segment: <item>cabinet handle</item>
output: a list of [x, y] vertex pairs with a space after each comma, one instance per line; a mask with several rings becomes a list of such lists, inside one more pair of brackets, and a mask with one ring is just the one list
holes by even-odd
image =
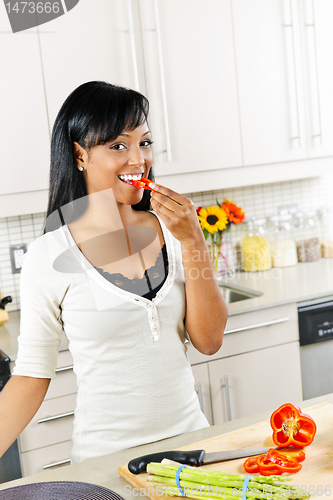
[[130, 44], [131, 54], [132, 66], [134, 82], [134, 89], [139, 92], [139, 82], [138, 73], [137, 60], [135, 46], [134, 28], [133, 21], [132, 9], [131, 0], [127, 0], [127, 13], [129, 32]]
[[197, 391], [200, 407], [201, 411], [204, 413], [203, 393], [202, 390], [202, 383], [200, 382], [198, 382], [197, 385], [198, 390]]
[[225, 387], [226, 400], [227, 414], [227, 420], [230, 421], [232, 420], [231, 412], [230, 395], [229, 384], [228, 377], [226, 374], [223, 379], [225, 383], [221, 384], [221, 387]]
[[[292, 82], [289, 81], [289, 87], [290, 105], [293, 101], [296, 103], [295, 108], [295, 112], [294, 117], [296, 114], [297, 132], [294, 136], [293, 129], [293, 125], [292, 128], [291, 141], [298, 140], [299, 147], [301, 147], [300, 121], [299, 110], [299, 103], [297, 79], [296, 59], [295, 55], [294, 24], [293, 13], [292, 0], [288, 0], [288, 6], [284, 6], [284, 18], [283, 28], [288, 31], [285, 36], [286, 44], [286, 52], [287, 64], [289, 67], [287, 73], [290, 79], [290, 75], [293, 74]], [[293, 116], [291, 116], [291, 126], [294, 123]], [[290, 62], [289, 54], [292, 58], [292, 62]], [[293, 69], [290, 69], [291, 65]], [[284, 0], [284, 4], [286, 0]], [[289, 35], [289, 31], [291, 32]]]
[[42, 419], [40, 419], [36, 422], [39, 424], [47, 422], [52, 421], [66, 417], [75, 415], [74, 414], [74, 411], [70, 411], [72, 412], [69, 412], [44, 418]]
[[69, 366], [60, 367], [55, 369], [55, 373], [59, 373], [61, 372], [73, 370], [73, 365], [69, 365]]
[[165, 137], [166, 156], [168, 162], [172, 162], [169, 127], [167, 104], [164, 70], [163, 61], [162, 47], [161, 40], [161, 32], [160, 27], [158, 5], [158, 0], [154, 0], [154, 15], [155, 19], [156, 41], [158, 60], [159, 75], [161, 95], [163, 113], [163, 117]]
[[61, 461], [60, 461], [44, 465], [43, 464], [43, 468], [44, 470], [48, 469], [61, 465], [68, 463], [71, 463], [71, 459], [66, 459]]
[[[310, 2], [305, 2], [305, 23], [308, 45], [308, 52], [309, 70], [312, 65], [312, 74], [314, 77], [310, 79], [310, 86], [312, 111], [313, 138], [320, 137], [320, 142], [322, 145], [322, 131], [321, 112], [319, 88], [318, 58], [317, 55], [316, 32], [314, 5], [313, 0], [308, 1]], [[315, 102], [316, 106], [314, 107]]]
[[290, 320], [290, 317], [285, 317], [287, 318], [283, 318], [269, 321], [252, 325], [247, 326], [225, 331], [224, 334], [229, 334], [259, 328], [269, 326], [286, 322]]

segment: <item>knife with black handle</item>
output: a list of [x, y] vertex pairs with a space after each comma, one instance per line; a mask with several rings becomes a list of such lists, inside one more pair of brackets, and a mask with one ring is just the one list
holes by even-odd
[[207, 463], [217, 462], [263, 454], [273, 447], [260, 447], [262, 448], [239, 449], [222, 451], [210, 453], [206, 453], [205, 450], [192, 450], [190, 451], [174, 450], [150, 454], [133, 459], [128, 464], [128, 468], [131, 473], [136, 474], [147, 471], [146, 470], [147, 465], [151, 462], [160, 462], [165, 458], [184, 464], [197, 467]]

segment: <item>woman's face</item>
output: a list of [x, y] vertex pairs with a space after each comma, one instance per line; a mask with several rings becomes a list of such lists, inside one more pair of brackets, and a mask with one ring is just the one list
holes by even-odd
[[143, 194], [143, 190], [125, 183], [121, 178], [125, 176], [138, 176], [135, 178], [147, 177], [152, 164], [151, 135], [146, 122], [132, 131], [125, 131], [114, 140], [104, 144], [95, 146], [90, 149], [89, 153], [74, 142], [74, 149], [78, 167], [82, 166], [88, 195], [94, 193], [107, 189], [112, 188], [116, 201], [128, 205], [133, 205], [139, 202], [142, 198]]

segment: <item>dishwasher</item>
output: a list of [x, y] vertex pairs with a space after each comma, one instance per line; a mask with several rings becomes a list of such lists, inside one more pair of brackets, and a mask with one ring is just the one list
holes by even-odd
[[304, 400], [327, 394], [333, 392], [333, 296], [305, 302], [298, 303], [299, 335], [302, 379]]
[[[4, 454], [0, 459], [0, 483], [2, 483], [16, 479], [22, 478], [22, 473], [20, 460], [20, 456], [18, 444], [17, 439]], [[10, 377], [10, 358], [0, 349], [0, 391], [1, 391]]]

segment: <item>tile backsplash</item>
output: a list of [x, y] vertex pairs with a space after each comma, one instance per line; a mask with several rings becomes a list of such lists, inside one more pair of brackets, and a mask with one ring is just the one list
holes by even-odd
[[20, 309], [19, 285], [20, 279], [20, 273], [14, 274], [12, 272], [9, 246], [19, 244], [26, 243], [28, 248], [30, 243], [42, 234], [42, 229], [44, 221], [44, 213], [25, 215], [16, 217], [0, 218], [0, 289], [3, 296], [10, 295], [13, 299], [11, 303], [6, 306], [7, 311], [12, 311]]
[[[239, 188], [197, 193], [188, 193], [186, 196], [192, 199], [196, 207], [216, 204], [216, 198], [220, 203], [225, 198], [232, 200], [244, 210], [247, 218], [254, 216], [270, 216], [276, 213], [277, 206], [292, 204], [297, 204], [300, 209], [318, 209], [324, 207], [332, 206], [333, 174], [324, 176], [284, 182], [251, 186]], [[0, 289], [3, 295], [12, 295], [13, 302], [5, 307], [9, 311], [20, 310], [19, 284], [20, 274], [12, 274], [9, 249], [10, 245], [26, 243], [28, 247], [32, 241], [41, 235], [45, 216], [44, 212], [16, 217], [0, 218]], [[232, 227], [229, 237], [234, 246], [239, 241], [243, 232], [242, 225]]]

